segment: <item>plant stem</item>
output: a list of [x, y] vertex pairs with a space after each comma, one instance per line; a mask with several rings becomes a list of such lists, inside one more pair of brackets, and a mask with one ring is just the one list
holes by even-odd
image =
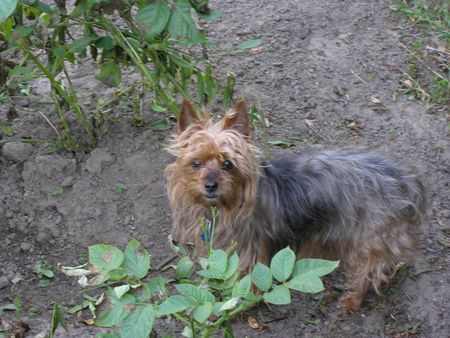
[[50, 82], [52, 86], [58, 93], [68, 104], [74, 111], [81, 123], [85, 131], [90, 138], [92, 135], [91, 125], [87, 122], [81, 109], [77, 102], [74, 101], [72, 97], [69, 96], [64, 88], [57, 82], [55, 78], [33, 53], [26, 47], [22, 44], [19, 44], [19, 48], [30, 58], [43, 73]]
[[133, 47], [129, 43], [118, 28], [107, 19], [105, 18], [101, 18], [101, 22], [111, 33], [113, 37], [130, 57], [135, 65], [140, 71], [147, 80], [154, 86], [156, 91], [169, 109], [178, 117], [179, 111], [177, 106], [170, 100], [165, 92], [161, 89], [159, 84], [146, 66], [142, 61], [137, 53]]

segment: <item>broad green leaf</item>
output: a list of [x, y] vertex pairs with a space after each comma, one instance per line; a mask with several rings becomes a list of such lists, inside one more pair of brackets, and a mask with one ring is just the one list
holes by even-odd
[[163, 31], [167, 24], [169, 20], [171, 12], [170, 8], [167, 2], [163, 0], [157, 0], [152, 3], [142, 8], [137, 12], [136, 16], [136, 20], [144, 26], [146, 36], [151, 37], [159, 34]]
[[144, 278], [147, 274], [150, 268], [150, 256], [146, 250], [142, 246], [140, 242], [135, 239], [131, 239], [127, 245], [124, 252], [124, 263], [123, 267], [126, 273], [132, 276], [140, 278]]
[[199, 305], [194, 308], [193, 315], [194, 318], [197, 322], [202, 323], [206, 321], [208, 319], [212, 312], [213, 307], [212, 303], [208, 302], [205, 303], [200, 305]]
[[270, 265], [271, 270], [273, 275], [278, 281], [283, 282], [287, 280], [293, 271], [294, 266], [296, 257], [294, 252], [288, 247], [286, 247], [278, 252], [272, 259]]
[[208, 270], [211, 270], [215, 272], [224, 273], [227, 267], [227, 261], [228, 261], [226, 252], [222, 250], [218, 249], [220, 250], [213, 250], [211, 254], [208, 259]]
[[119, 323], [129, 315], [134, 307], [133, 304], [136, 300], [135, 297], [128, 293], [123, 295], [120, 299], [116, 297], [114, 290], [110, 289], [108, 293], [107, 303], [102, 305], [99, 309], [97, 307], [98, 313], [96, 314], [95, 325], [102, 327], [111, 327], [116, 325]]
[[81, 53], [85, 51], [85, 50], [94, 39], [93, 37], [85, 37], [78, 39], [69, 44], [68, 43], [68, 48], [69, 52], [77, 53]]
[[262, 44], [262, 40], [260, 39], [249, 39], [251, 40], [246, 40], [242, 42], [238, 45], [238, 48], [241, 50], [251, 49], [257, 47]]
[[225, 311], [233, 309], [239, 304], [240, 298], [241, 297], [234, 297], [224, 303], [223, 304], [222, 306], [221, 306], [219, 311]]
[[166, 291], [166, 282], [165, 278], [160, 275], [153, 278], [151, 278], [147, 284], [149, 288], [151, 293], [160, 293], [164, 294]]
[[180, 295], [175, 295], [166, 299], [159, 307], [157, 311], [157, 316], [159, 317], [183, 311], [188, 308], [195, 304], [195, 301], [187, 297]]
[[194, 271], [194, 264], [190, 258], [191, 257], [185, 256], [178, 261], [178, 262], [176, 266], [176, 277], [179, 279], [186, 278], [191, 277]]
[[196, 25], [192, 17], [191, 6], [188, 0], [175, 0], [174, 2], [175, 8], [169, 21], [168, 30], [172, 36], [182, 38], [186, 38], [192, 40], [197, 40], [200, 35]]
[[150, 124], [150, 129], [157, 131], [165, 131], [171, 129], [171, 126], [167, 120], [163, 119], [160, 119], [155, 121]]
[[2, 3], [0, 7], [0, 23], [2, 22], [10, 16], [15, 10], [18, 3], [18, 0], [2, 0]]
[[246, 297], [249, 292], [250, 292], [251, 284], [251, 275], [247, 275], [244, 277], [236, 283], [232, 291], [232, 297]]
[[238, 269], [239, 267], [239, 257], [237, 253], [235, 252], [229, 257], [227, 267], [224, 273], [225, 280], [233, 276]]
[[275, 287], [272, 291], [264, 293], [263, 296], [264, 300], [268, 302], [269, 303], [277, 305], [285, 305], [290, 303], [291, 302], [291, 298], [289, 288], [283, 285], [282, 285]]
[[214, 303], [215, 299], [213, 295], [208, 291], [200, 288], [200, 287], [190, 284], [177, 284], [179, 285], [175, 285], [176, 289], [184, 296], [188, 297], [198, 302], [202, 303], [209, 302]]
[[121, 74], [120, 67], [114, 62], [112, 60], [101, 65], [100, 69], [100, 73], [95, 77], [110, 87], [114, 87], [118, 86], [121, 82]]
[[322, 281], [319, 277], [310, 275], [308, 276], [302, 275], [298, 275], [285, 284], [291, 289], [306, 293], [316, 293], [324, 290], [324, 286]]
[[331, 261], [319, 259], [304, 258], [299, 260], [295, 263], [293, 274], [294, 277], [299, 275], [306, 276], [315, 276], [320, 277], [328, 274], [335, 270], [339, 265], [339, 261]]
[[112, 37], [108, 36], [102, 36], [95, 41], [95, 45], [98, 49], [99, 48], [106, 50], [110, 50], [112, 49], [116, 46], [116, 42]]
[[67, 328], [64, 321], [64, 316], [57, 303], [54, 303], [53, 306], [50, 329], [49, 337], [52, 338], [58, 326], [61, 325], [67, 332]]
[[130, 315], [125, 318], [122, 325], [121, 334], [121, 338], [148, 338], [152, 330], [155, 317], [154, 311], [152, 305], [147, 305], [140, 307], [136, 308]]
[[255, 266], [251, 274], [252, 281], [260, 290], [264, 291], [268, 291], [272, 284], [272, 279], [273, 281], [271, 269], [265, 265], [259, 262], [255, 265]]
[[120, 267], [124, 259], [123, 252], [114, 246], [110, 245], [102, 244], [98, 244], [88, 247], [89, 253], [89, 260], [90, 264], [96, 268], [101, 271], [106, 271], [115, 269]]

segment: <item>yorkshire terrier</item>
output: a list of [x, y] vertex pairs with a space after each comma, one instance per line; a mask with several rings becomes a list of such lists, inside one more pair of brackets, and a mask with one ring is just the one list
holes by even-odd
[[174, 219], [172, 231], [173, 238], [181, 243], [194, 245], [200, 252], [207, 249], [200, 232], [199, 219], [207, 218], [210, 207], [216, 207], [218, 215], [214, 236], [214, 247], [226, 249], [232, 241], [236, 242], [242, 270], [251, 270], [258, 261], [267, 264], [275, 253], [288, 245], [301, 257], [340, 259], [347, 269], [348, 288], [340, 300], [340, 306], [346, 311], [358, 310], [371, 284], [378, 294], [381, 283], [389, 281], [398, 263], [411, 261], [418, 246], [419, 229], [425, 210], [425, 195], [424, 188], [419, 179], [380, 155], [354, 151], [323, 151], [314, 155], [286, 157], [267, 163], [259, 163], [260, 153], [250, 140], [250, 125], [245, 104], [242, 100], [218, 122], [199, 117], [189, 101], [183, 100], [177, 126], [178, 131], [168, 150], [178, 159], [166, 168], [167, 189]]

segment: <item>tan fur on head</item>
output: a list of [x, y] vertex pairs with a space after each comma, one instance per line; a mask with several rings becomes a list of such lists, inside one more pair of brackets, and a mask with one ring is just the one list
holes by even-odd
[[[200, 119], [189, 101], [184, 101], [181, 107], [178, 123], [178, 134], [174, 136], [168, 150], [173, 155], [177, 157], [176, 162], [168, 166], [165, 171], [170, 202], [174, 213], [174, 238], [186, 242], [196, 243], [198, 247], [202, 246], [200, 239], [199, 219], [203, 217], [210, 206], [216, 206], [219, 212], [220, 221], [216, 233], [230, 233], [224, 227], [232, 227], [243, 222], [253, 212], [258, 174], [258, 161], [259, 151], [250, 142], [249, 137], [250, 131], [245, 104], [239, 102], [236, 108], [229, 110], [219, 122], [215, 123], [210, 119]], [[207, 176], [211, 173], [217, 176], [217, 199], [208, 199], [204, 197], [204, 187]], [[233, 168], [228, 170], [223, 170], [222, 166], [225, 160], [231, 161]], [[225, 243], [229, 240], [228, 236], [215, 236], [219, 248], [222, 238]], [[201, 168], [197, 169], [193, 167], [194, 162], [200, 163]]]

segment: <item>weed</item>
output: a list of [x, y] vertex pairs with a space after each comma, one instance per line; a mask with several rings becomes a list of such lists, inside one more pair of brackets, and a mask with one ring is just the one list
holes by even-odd
[[394, 11], [396, 11], [405, 15], [409, 18], [412, 23], [427, 27], [437, 32], [446, 39], [450, 39], [450, 30], [449, 26], [450, 18], [450, 14], [447, 0], [442, 2], [440, 6], [429, 1], [419, 0], [408, 1], [406, 0], [400, 0], [402, 1], [397, 1], [389, 7]]
[[[269, 266], [257, 262], [252, 272], [245, 275], [239, 270], [239, 255], [234, 251], [235, 243], [226, 251], [213, 249], [214, 235], [215, 211], [211, 210], [213, 221], [209, 224], [201, 222], [202, 233], [209, 248], [209, 254], [199, 259], [200, 268], [190, 257], [186, 248], [171, 242], [171, 249], [179, 255], [178, 261], [168, 267], [175, 269], [176, 283], [165, 278], [151, 267], [151, 256], [136, 239], [132, 239], [123, 251], [114, 246], [103, 244], [89, 246], [89, 267], [84, 266], [70, 267], [59, 266], [60, 270], [67, 275], [79, 278], [78, 284], [87, 288], [95, 288], [104, 287], [104, 291], [99, 297], [85, 297], [82, 303], [70, 309], [69, 313], [75, 313], [89, 308], [91, 317], [83, 321], [103, 327], [119, 326], [121, 336], [141, 338], [147, 337], [152, 333], [154, 321], [158, 318], [171, 317], [184, 325], [183, 335], [187, 337], [208, 337], [221, 331], [228, 337], [233, 337], [232, 319], [262, 301], [276, 305], [282, 305], [291, 303], [291, 290], [314, 293], [325, 290], [320, 277], [331, 273], [340, 263], [315, 259], [303, 259], [296, 261], [296, 254], [288, 247], [278, 252], [272, 259]], [[318, 325], [321, 321], [311, 320], [311, 324]], [[151, 278], [147, 277], [151, 271]]]
[[[198, 26], [197, 19], [199, 15], [206, 20], [218, 18], [220, 13], [204, 14], [209, 1], [176, 0], [172, 1], [156, 0], [129, 1], [117, 0], [113, 2], [81, 0], [72, 8], [66, 8], [66, 1], [55, 1], [55, 5], [50, 6], [39, 1], [25, 2], [18, 0], [4, 0], [0, 12], [0, 37], [9, 53], [20, 51], [23, 58], [17, 66], [10, 70], [7, 86], [12, 88], [16, 82], [22, 94], [29, 95], [29, 87], [21, 85], [35, 76], [42, 76], [48, 79], [51, 85], [53, 102], [58, 113], [61, 132], [57, 132], [58, 144], [69, 150], [74, 150], [78, 146], [66, 117], [68, 109], [75, 114], [89, 142], [94, 146], [99, 134], [97, 130], [105, 123], [104, 103], [100, 102], [98, 109], [90, 110], [81, 103], [80, 95], [72, 80], [72, 76], [67, 67], [68, 63], [76, 63], [89, 55], [98, 69], [97, 79], [112, 88], [122, 85], [122, 68], [130, 66], [136, 67], [142, 78], [136, 86], [141, 91], [131, 98], [135, 114], [135, 126], [142, 127], [144, 123], [142, 116], [142, 97], [144, 93], [153, 92], [152, 107], [162, 111], [168, 109], [175, 114], [179, 113], [175, 98], [177, 94], [187, 97], [194, 78], [202, 103], [210, 102], [218, 94], [224, 90], [224, 96], [230, 98], [233, 92], [234, 76], [228, 72], [226, 86], [222, 86], [215, 76], [210, 63], [190, 52], [191, 46], [200, 46], [204, 56], [210, 43], [203, 30]], [[243, 50], [258, 45], [259, 41], [253, 40], [239, 47]]]
[[[406, 93], [409, 99], [419, 99], [428, 103], [443, 104], [448, 104], [450, 101], [450, 91], [448, 74], [449, 70], [448, 57], [448, 43], [450, 40], [450, 13], [447, 1], [420, 1], [416, 0], [410, 1], [403, 0], [394, 2], [390, 8], [404, 17], [408, 18], [410, 22], [421, 27], [423, 32], [418, 31], [423, 37], [416, 38], [410, 43], [411, 47], [409, 49], [405, 44], [400, 43], [401, 47], [405, 50], [409, 63], [404, 74], [406, 78], [404, 82], [406, 89]], [[438, 41], [438, 47], [433, 47], [429, 45], [435, 45], [437, 40], [428, 41], [430, 36], [436, 36], [436, 34], [430, 32], [436, 32], [442, 41], [442, 47]]]

